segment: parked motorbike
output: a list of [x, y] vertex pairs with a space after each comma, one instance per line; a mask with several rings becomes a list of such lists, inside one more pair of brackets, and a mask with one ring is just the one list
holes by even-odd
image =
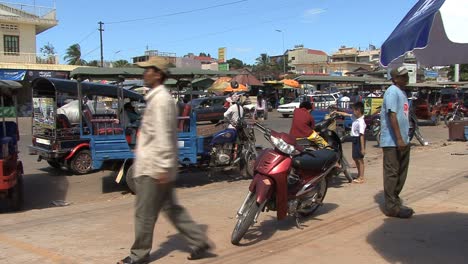
[[246, 197], [237, 213], [237, 222], [231, 235], [231, 243], [237, 246], [251, 225], [256, 222], [260, 213], [265, 210], [277, 211], [278, 220], [284, 219], [288, 214], [296, 218], [296, 224], [300, 227], [300, 218], [313, 214], [322, 204], [328, 188], [328, 178], [336, 173], [336, 164], [340, 158], [333, 149], [324, 149], [311, 152], [296, 144], [296, 139], [289, 134], [277, 132], [266, 128], [256, 122], [255, 127], [264, 134], [265, 138], [273, 147], [264, 150], [257, 158], [255, 165], [255, 175], [249, 187], [249, 191]]
[[463, 120], [464, 118], [464, 116], [463, 105], [458, 102], [456, 102], [453, 106], [453, 112], [447, 114], [445, 117], [444, 121], [446, 126], [448, 126], [448, 123], [454, 121]]
[[[255, 143], [255, 135], [253, 130], [253, 126], [248, 124], [246, 120], [242, 119], [236, 124], [232, 124], [237, 129], [227, 128], [213, 135], [213, 137], [210, 143], [210, 160], [209, 167], [232, 167], [239, 166], [240, 171], [245, 173], [247, 177], [253, 177], [253, 166], [257, 155]], [[217, 126], [230, 124], [228, 120], [222, 120], [215, 125]]]
[[[343, 173], [348, 181], [351, 183], [354, 179], [349, 172], [349, 164], [347, 160], [343, 154], [342, 145], [342, 140], [335, 131], [329, 129], [332, 123], [336, 122], [337, 119], [341, 118], [341, 116], [337, 114], [331, 114], [328, 118], [316, 124], [314, 129], [329, 145], [336, 153], [338, 156], [340, 168], [337, 172], [337, 175]], [[315, 150], [323, 148], [320, 146], [314, 145], [314, 143], [307, 139], [300, 139], [297, 144], [308, 149], [312, 146], [312, 150]]]
[[[419, 129], [417, 118], [414, 112], [415, 111], [410, 110], [409, 115], [409, 121], [410, 125], [409, 132], [409, 139], [410, 143], [413, 139], [415, 137], [422, 146], [424, 146], [428, 145], [428, 143], [424, 138], [421, 133]], [[378, 144], [380, 145], [381, 127], [380, 113], [378, 113], [376, 117], [373, 119], [372, 128], [372, 133], [374, 137], [375, 137]]]

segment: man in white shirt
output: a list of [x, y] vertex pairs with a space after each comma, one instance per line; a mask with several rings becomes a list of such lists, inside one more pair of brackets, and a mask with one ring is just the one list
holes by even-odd
[[229, 125], [228, 127], [232, 129], [235, 129], [235, 127], [239, 121], [242, 116], [243, 118], [244, 112], [243, 107], [238, 103], [239, 99], [239, 95], [235, 94], [231, 96], [231, 105], [228, 109], [224, 114], [224, 117], [229, 121]]

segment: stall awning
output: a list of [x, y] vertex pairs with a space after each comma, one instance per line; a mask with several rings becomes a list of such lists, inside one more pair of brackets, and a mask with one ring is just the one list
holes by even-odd
[[26, 75], [26, 70], [18, 70], [4, 69], [0, 69], [0, 80], [22, 81], [23, 81]]

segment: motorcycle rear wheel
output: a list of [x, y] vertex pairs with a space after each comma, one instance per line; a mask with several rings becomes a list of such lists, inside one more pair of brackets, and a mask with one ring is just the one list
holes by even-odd
[[256, 194], [251, 194], [245, 204], [244, 211], [238, 218], [238, 219], [231, 236], [231, 243], [238, 246], [240, 241], [253, 223], [256, 215], [259, 210], [259, 205], [256, 201]]
[[309, 209], [301, 211], [298, 212], [300, 216], [304, 217], [308, 217], [312, 215], [322, 204], [327, 192], [328, 186], [328, 179], [327, 177], [323, 177], [321, 181], [316, 185], [317, 193], [316, 201]]

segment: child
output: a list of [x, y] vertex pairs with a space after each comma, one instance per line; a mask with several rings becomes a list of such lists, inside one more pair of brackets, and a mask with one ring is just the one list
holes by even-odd
[[358, 171], [358, 177], [352, 182], [357, 183], [364, 183], [364, 167], [365, 145], [365, 137], [364, 137], [366, 126], [364, 118], [364, 104], [361, 102], [356, 102], [353, 106], [353, 114], [339, 112], [337, 113], [346, 116], [352, 116], [353, 120], [351, 131], [352, 141], [352, 157], [356, 164]]

